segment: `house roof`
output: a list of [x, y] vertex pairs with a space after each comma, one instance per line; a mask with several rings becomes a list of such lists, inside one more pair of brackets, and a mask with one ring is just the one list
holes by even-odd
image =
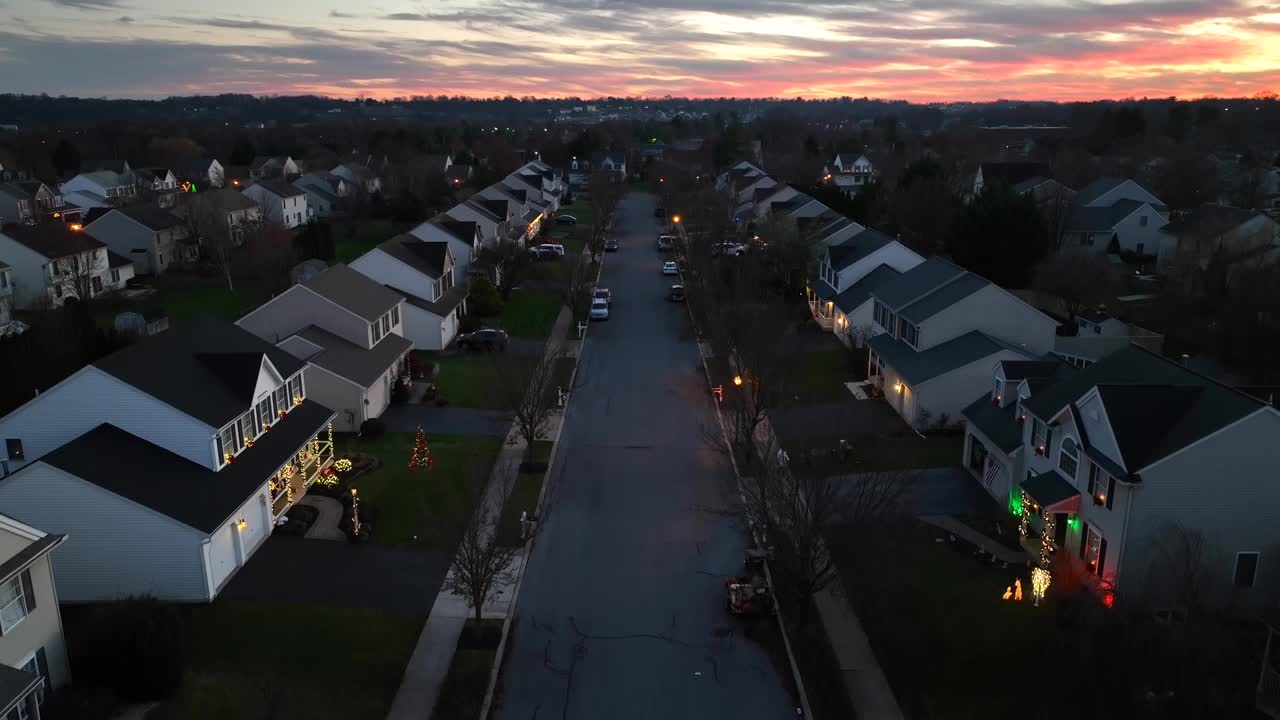
[[1112, 318], [1109, 314], [1100, 310], [1092, 309], [1084, 309], [1077, 313], [1077, 317], [1085, 320], [1091, 323], [1098, 324]]
[[1013, 381], [1032, 378], [1054, 377], [1065, 364], [1057, 360], [1040, 360], [1018, 361], [1005, 360], [1001, 362], [1001, 367], [1004, 377], [1007, 381]]
[[301, 180], [297, 180], [292, 184], [296, 187], [307, 194], [315, 195], [332, 204], [339, 202], [338, 196], [331, 191], [331, 187], [327, 183], [319, 182], [311, 182], [305, 183]]
[[[412, 342], [400, 335], [386, 334], [372, 349], [367, 349], [316, 326], [312, 325], [294, 334], [321, 349], [305, 359], [315, 365], [366, 388], [370, 387], [392, 367], [396, 361], [412, 348]], [[401, 298], [397, 294], [396, 301], [400, 302]], [[390, 291], [380, 286], [379, 290]]]
[[1016, 194], [1024, 194], [1049, 181], [1049, 178], [1037, 175], [1012, 185], [1011, 188]]
[[1032, 413], [1046, 422], [1097, 387], [1118, 445], [1122, 460], [1132, 473], [1254, 412], [1265, 405], [1261, 401], [1196, 373], [1175, 362], [1135, 345], [1131, 345], [1048, 387], [1022, 403]]
[[450, 234], [469, 245], [475, 242], [477, 230], [477, 223], [470, 221], [463, 221], [450, 219], [446, 218], [437, 223]]
[[470, 202], [473, 207], [490, 216], [494, 222], [504, 222], [507, 218], [510, 207], [507, 200], [502, 200], [479, 197], [481, 198], [473, 198]]
[[836, 297], [835, 303], [843, 312], [850, 313], [870, 299], [872, 293], [878, 288], [900, 277], [901, 273], [887, 264], [882, 264], [848, 287]]
[[348, 162], [341, 165], [358, 180], [367, 181], [376, 178], [377, 174], [370, 168], [361, 163], [355, 162]]
[[890, 308], [895, 310], [919, 299], [948, 281], [967, 271], [935, 255], [904, 273], [900, 277], [876, 290], [874, 294], [883, 303]]
[[216, 210], [223, 212], [233, 212], [256, 208], [257, 204], [251, 199], [243, 195], [236, 189], [227, 187], [190, 195], [187, 201], [189, 203], [206, 203]]
[[109, 249], [108, 250], [108, 266], [113, 269], [126, 266], [132, 264], [132, 260]]
[[980, 167], [985, 187], [1002, 184], [1011, 188], [1034, 177], [1048, 178], [1051, 173], [1047, 165], [1036, 162], [983, 162]]
[[305, 194], [302, 190], [280, 179], [269, 178], [258, 181], [255, 185], [262, 188], [283, 199], [285, 199]]
[[439, 317], [444, 318], [461, 304], [466, 297], [468, 289], [465, 285], [455, 285], [434, 302], [410, 293], [388, 286], [392, 290], [403, 296], [408, 304], [431, 313]]
[[1007, 454], [1019, 448], [1022, 442], [1022, 426], [1015, 418], [1016, 404], [1012, 403], [1004, 407], [999, 407], [992, 403], [990, 394], [984, 394], [962, 410], [961, 414], [966, 420]]
[[81, 173], [76, 177], [82, 177], [92, 181], [105, 188], [118, 187], [127, 184], [121, 174], [112, 170], [98, 170], [94, 171]]
[[182, 225], [182, 220], [168, 210], [152, 205], [141, 204], [114, 209], [114, 210], [154, 231], [160, 231]]
[[442, 241], [427, 242], [407, 233], [395, 237], [379, 245], [378, 249], [388, 254], [427, 276], [436, 279], [442, 276], [449, 243]]
[[147, 337], [91, 364], [98, 369], [215, 428], [219, 428], [245, 412], [251, 405], [262, 358], [267, 357], [282, 376], [290, 376], [303, 368], [303, 362], [230, 322], [206, 320], [189, 320], [174, 325], [163, 333]]
[[32, 226], [20, 225], [5, 226], [2, 232], [6, 236], [49, 259], [60, 258], [105, 247], [103, 243], [84, 232], [72, 230], [69, 226], [55, 221]]
[[1090, 183], [1080, 190], [1075, 199], [1076, 203], [1080, 205], [1086, 205], [1095, 201], [1104, 195], [1110, 192], [1126, 182], [1125, 178], [1110, 176], [1103, 176]]
[[[66, 539], [66, 535], [41, 533], [39, 538], [31, 542], [0, 564], [0, 583], [6, 582], [36, 559], [59, 545]], [[3, 703], [3, 696], [0, 692], [0, 703]]]
[[1020, 488], [1036, 503], [1042, 508], [1048, 508], [1080, 494], [1075, 484], [1064, 476], [1056, 468], [1037, 474], [1028, 471], [1027, 478], [1020, 484]]
[[[866, 228], [844, 241], [827, 249], [832, 267], [838, 271], [850, 266], [896, 240], [871, 228]], [[847, 225], [848, 220], [844, 225], [834, 228], [835, 231]]]
[[1263, 214], [1258, 211], [1213, 204], [1205, 204], [1186, 213], [1161, 228], [1162, 233], [1201, 239], [1211, 239], [1224, 234]]
[[1066, 222], [1066, 230], [1073, 231], [1104, 232], [1113, 229], [1118, 223], [1131, 215], [1146, 203], [1129, 199], [1121, 199], [1109, 206], [1086, 206], [1082, 204], [1073, 208]]
[[991, 284], [988, 280], [970, 272], [965, 272], [916, 301], [901, 309], [899, 313], [902, 317], [914, 323], [922, 322]]
[[164, 179], [172, 171], [168, 168], [162, 167], [142, 167], [133, 169], [135, 174], [144, 178], [153, 179]]
[[36, 180], [15, 180], [4, 183], [0, 183], [0, 191], [8, 195], [17, 199], [30, 199], [34, 197], [42, 183]]
[[842, 166], [847, 165], [853, 165], [861, 157], [865, 157], [860, 153], [839, 153], [836, 159]]
[[251, 162], [249, 167], [252, 169], [258, 169], [270, 163], [277, 163], [282, 165], [288, 160], [287, 156], [255, 156]]
[[301, 284], [308, 289], [370, 322], [376, 322], [400, 302], [400, 297], [387, 291], [382, 285], [344, 264], [335, 264]]
[[327, 425], [334, 415], [332, 410], [308, 399], [279, 419], [248, 448], [220, 471], [211, 470], [113, 425], [104, 423], [42, 457], [41, 461], [205, 533], [214, 533], [260, 487]]
[[7, 714], [13, 710], [17, 703], [43, 682], [42, 678], [38, 674], [0, 664], [0, 712]]
[[885, 333], [873, 337], [869, 342], [869, 346], [890, 367], [908, 383], [917, 384], [922, 383], [1001, 351], [1025, 352], [975, 330], [934, 346], [923, 351], [916, 351], [904, 342]]

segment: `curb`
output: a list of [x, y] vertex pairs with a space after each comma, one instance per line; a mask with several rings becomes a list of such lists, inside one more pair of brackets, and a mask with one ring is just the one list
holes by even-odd
[[[814, 717], [809, 703], [806, 690], [785, 624], [781, 607], [774, 592], [774, 607], [780, 633], [782, 637], [796, 687], [801, 710], [805, 720], [813, 720]], [[726, 446], [729, 450], [729, 456], [738, 488], [739, 499], [745, 507], [746, 500], [741, 481], [742, 476], [736, 462], [718, 401], [712, 403]], [[709, 388], [714, 387], [698, 335], [691, 308], [686, 301], [686, 307], [694, 334], [700, 361]], [[767, 583], [772, 590], [774, 584], [768, 561], [763, 563]], [[752, 533], [754, 537], [754, 527]]]
[[[499, 644], [496, 650], [488, 684], [478, 717], [479, 720], [487, 720], [491, 711], [497, 683], [504, 659], [511, 628], [532, 550], [537, 534], [536, 530], [524, 543], [524, 562], [521, 567], [513, 589], [508, 611], [503, 623]], [[550, 483], [549, 481], [557, 464], [559, 444], [564, 426], [563, 415], [567, 415], [572, 399], [574, 383], [580, 366], [580, 361], [587, 337], [589, 333], [590, 320], [580, 338], [574, 369], [570, 376], [561, 423], [557, 428], [551, 452], [551, 456], [534, 510], [534, 514], [540, 517]], [[598, 285], [603, 268], [604, 258], [602, 254], [598, 267], [594, 285]], [[576, 328], [570, 309], [570, 332]]]

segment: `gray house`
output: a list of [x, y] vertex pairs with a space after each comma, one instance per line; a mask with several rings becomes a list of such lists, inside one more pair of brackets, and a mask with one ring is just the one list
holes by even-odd
[[188, 232], [185, 222], [167, 209], [149, 205], [136, 205], [111, 210], [84, 227], [84, 232], [103, 243], [114, 252], [130, 259], [137, 274], [162, 274], [175, 263], [193, 262], [197, 257], [199, 249], [195, 242], [188, 242]]

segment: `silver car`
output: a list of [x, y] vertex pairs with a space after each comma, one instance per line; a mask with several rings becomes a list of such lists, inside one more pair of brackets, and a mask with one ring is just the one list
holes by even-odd
[[594, 298], [590, 310], [590, 320], [608, 320], [610, 313], [608, 301], [600, 298]]

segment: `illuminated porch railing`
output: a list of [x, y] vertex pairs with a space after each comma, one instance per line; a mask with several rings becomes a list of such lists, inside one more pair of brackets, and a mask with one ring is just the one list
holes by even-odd
[[273, 515], [276, 519], [305, 494], [307, 489], [332, 465], [334, 458], [331, 426], [327, 431], [327, 439], [321, 439], [325, 433], [317, 434], [287, 463], [274, 475], [270, 483]]

